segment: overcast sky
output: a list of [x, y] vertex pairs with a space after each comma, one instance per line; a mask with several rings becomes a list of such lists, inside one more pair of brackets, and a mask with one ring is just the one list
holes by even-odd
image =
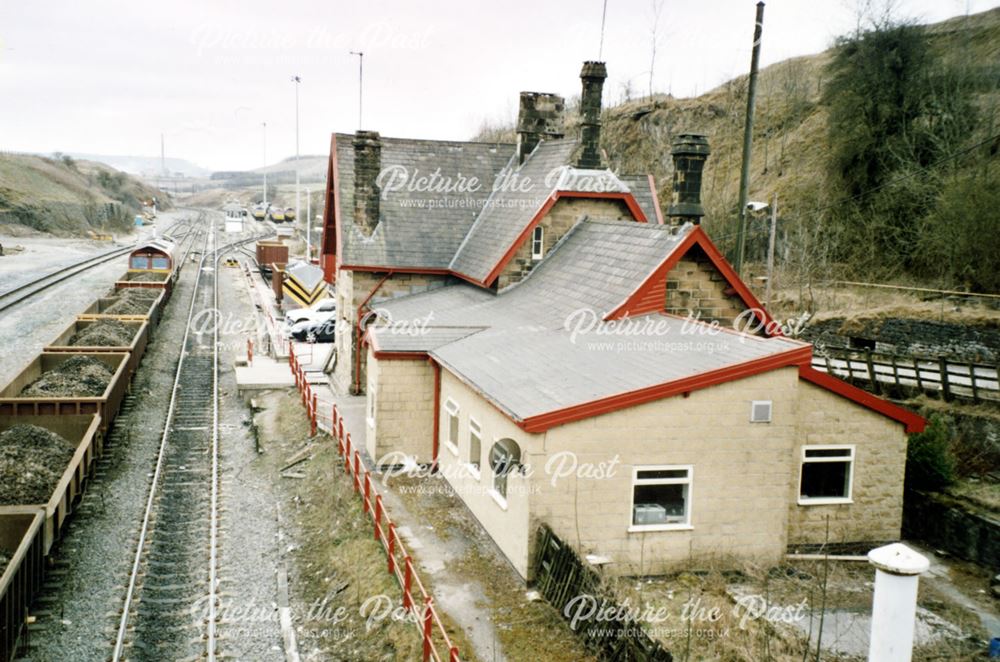
[[[4, 0], [0, 4], [0, 149], [158, 156], [161, 131], [165, 136], [167, 155], [184, 158], [211, 169], [245, 169], [262, 164], [262, 122], [266, 121], [268, 161], [295, 154], [295, 112], [292, 74], [301, 76], [301, 153], [327, 153], [330, 132], [358, 129], [358, 60], [349, 51], [365, 52], [364, 128], [395, 136], [468, 139], [485, 119], [507, 122], [514, 117], [520, 89], [577, 95], [581, 61], [598, 57], [602, 0], [412, 1], [175, 0], [171, 2]], [[748, 69], [754, 10], [753, 0], [665, 0], [659, 23], [653, 90], [685, 97], [701, 93]], [[854, 26], [854, 0], [770, 0], [766, 5], [762, 64], [822, 50]], [[604, 103], [619, 99], [627, 83], [640, 95], [649, 88], [652, 0], [608, 0], [603, 55], [609, 70]], [[926, 22], [997, 6], [1000, 0], [900, 0], [901, 13]]]

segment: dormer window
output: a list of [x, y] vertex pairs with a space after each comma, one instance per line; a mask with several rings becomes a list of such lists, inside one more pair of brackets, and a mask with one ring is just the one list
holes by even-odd
[[543, 244], [544, 234], [544, 228], [539, 225], [534, 228], [532, 238], [531, 251], [533, 260], [539, 260], [543, 258], [544, 254]]

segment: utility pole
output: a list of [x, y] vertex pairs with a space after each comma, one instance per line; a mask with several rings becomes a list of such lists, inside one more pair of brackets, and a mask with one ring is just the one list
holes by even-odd
[[777, 193], [774, 193], [772, 198], [771, 207], [771, 217], [769, 242], [767, 264], [767, 277], [765, 291], [765, 305], [771, 308], [771, 298], [774, 260], [777, 208]]
[[351, 51], [350, 55], [357, 55], [359, 58], [359, 98], [358, 102], [359, 112], [358, 129], [361, 129], [363, 125], [363, 59], [364, 53], [359, 51]]
[[297, 74], [291, 78], [295, 85], [295, 107], [296, 119], [295, 144], [296, 150], [295, 173], [295, 181], [296, 203], [295, 209], [296, 219], [301, 218], [300, 213], [300, 183], [299, 160], [299, 86], [301, 79]]
[[267, 176], [266, 169], [267, 165], [266, 148], [266, 122], [262, 122], [263, 138], [263, 164], [264, 168], [263, 173], [263, 203], [266, 219], [267, 207]]
[[741, 275], [744, 257], [748, 194], [750, 174], [750, 168], [756, 88], [763, 23], [764, 1], [759, 1], [756, 6], [756, 16], [751, 63], [748, 85], [747, 107], [745, 120], [741, 175], [739, 195], [739, 223], [737, 235], [737, 252], [735, 266], [736, 273]]

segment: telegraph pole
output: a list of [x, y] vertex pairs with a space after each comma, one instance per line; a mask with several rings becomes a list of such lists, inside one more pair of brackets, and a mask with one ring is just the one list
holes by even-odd
[[295, 209], [296, 219], [301, 218], [300, 213], [300, 183], [299, 160], [299, 86], [301, 79], [297, 74], [291, 78], [295, 85], [295, 105], [296, 121], [295, 142], [296, 150], [295, 173], [295, 181], [296, 203]]
[[753, 45], [748, 87], [747, 107], [745, 120], [739, 200], [739, 223], [737, 237], [737, 252], [735, 266], [736, 273], [741, 275], [744, 258], [748, 195], [752, 146], [752, 135], [754, 116], [756, 88], [763, 23], [764, 1], [759, 1], [756, 6], [756, 16]]
[[359, 98], [358, 102], [359, 112], [358, 128], [361, 129], [363, 126], [363, 59], [364, 53], [359, 51], [351, 51], [350, 55], [357, 55], [359, 58]]
[[263, 153], [263, 164], [264, 168], [263, 173], [263, 204], [265, 212], [265, 217], [266, 219], [267, 207], [267, 176], [266, 169], [267, 165], [266, 148], [266, 122], [262, 122]]

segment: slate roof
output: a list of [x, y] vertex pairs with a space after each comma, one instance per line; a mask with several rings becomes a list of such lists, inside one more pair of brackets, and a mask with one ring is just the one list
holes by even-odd
[[[353, 222], [354, 206], [354, 134], [336, 134], [338, 184], [337, 199], [341, 224], [341, 244], [338, 248], [343, 265], [359, 265], [446, 269], [493, 187], [494, 178], [512, 158], [515, 146], [507, 144], [405, 139], [381, 137], [381, 164], [383, 172], [407, 173], [407, 181], [439, 171], [441, 176], [475, 178], [480, 182], [479, 190], [445, 193], [415, 191], [404, 185], [401, 189], [386, 191], [380, 203], [381, 221], [371, 237], [365, 237]], [[427, 208], [428, 200], [442, 203], [432, 210]]]
[[555, 178], [561, 173], [560, 168], [568, 164], [577, 145], [577, 141], [572, 138], [540, 142], [523, 164], [513, 172], [509, 185], [500, 187], [493, 194], [469, 231], [451, 263], [450, 268], [477, 281], [483, 281], [556, 188]]
[[656, 202], [656, 198], [650, 186], [650, 180], [648, 175], [621, 175], [620, 178], [628, 187], [645, 215], [648, 223], [658, 223], [660, 214], [658, 212]]

